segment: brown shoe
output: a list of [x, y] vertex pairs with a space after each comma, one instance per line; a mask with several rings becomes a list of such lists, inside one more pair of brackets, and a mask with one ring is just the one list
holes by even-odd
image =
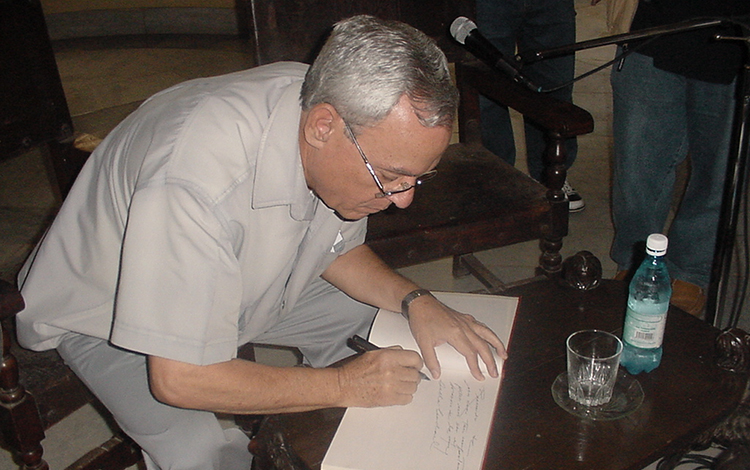
[[628, 270], [618, 270], [613, 278], [615, 280], [622, 281], [629, 280], [630, 278], [630, 271]]
[[696, 285], [676, 278], [672, 283], [672, 287], [673, 291], [670, 303], [674, 306], [696, 317], [702, 317], [704, 308], [707, 299], [703, 289]]

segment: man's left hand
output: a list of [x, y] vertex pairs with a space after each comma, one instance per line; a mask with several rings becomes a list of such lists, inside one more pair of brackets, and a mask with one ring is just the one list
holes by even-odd
[[505, 347], [502, 342], [491, 329], [470, 315], [458, 312], [446, 306], [433, 297], [429, 296], [423, 296], [414, 300], [409, 306], [409, 322], [412, 333], [417, 342], [426, 366], [430, 371], [432, 376], [437, 379], [440, 375], [440, 366], [434, 348], [445, 343], [449, 344], [465, 357], [469, 368], [473, 376], [478, 380], [485, 380], [479, 366], [479, 357], [486, 364], [489, 375], [494, 378], [498, 377], [498, 368], [492, 350], [494, 348], [502, 360], [507, 358]]

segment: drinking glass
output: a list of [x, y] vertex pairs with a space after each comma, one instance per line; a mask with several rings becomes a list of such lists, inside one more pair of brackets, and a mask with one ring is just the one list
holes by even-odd
[[610, 401], [617, 377], [620, 358], [623, 347], [621, 340], [616, 336], [608, 332], [597, 330], [583, 330], [571, 334], [566, 341], [567, 354], [568, 393], [570, 398], [581, 405], [594, 407], [604, 405]]

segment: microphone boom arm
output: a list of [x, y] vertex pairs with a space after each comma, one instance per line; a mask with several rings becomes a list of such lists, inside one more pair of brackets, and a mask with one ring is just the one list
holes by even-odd
[[542, 60], [567, 55], [582, 50], [614, 44], [622, 44], [641, 39], [647, 39], [669, 34], [679, 33], [717, 26], [724, 24], [732, 24], [728, 20], [716, 18], [702, 18], [651, 28], [641, 30], [634, 32], [615, 35], [580, 42], [531, 53], [528, 57], [522, 54], [517, 54], [516, 57], [517, 62], [525, 64], [532, 63]]

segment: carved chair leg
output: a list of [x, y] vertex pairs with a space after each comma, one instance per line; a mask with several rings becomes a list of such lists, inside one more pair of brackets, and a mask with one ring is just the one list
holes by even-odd
[[560, 252], [562, 247], [562, 238], [551, 238], [545, 237], [540, 241], [540, 245], [542, 253], [540, 257], [540, 267], [541, 273], [550, 277], [560, 275], [562, 268], [562, 256]]
[[10, 353], [10, 336], [7, 329], [0, 326], [2, 333], [2, 363], [0, 367], [0, 424], [7, 444], [16, 452], [19, 459], [22, 463], [21, 470], [49, 470], [48, 464], [42, 459], [43, 451], [41, 443], [45, 436], [40, 416], [34, 399], [19, 382], [19, 375], [17, 359]]
[[567, 171], [565, 166], [566, 158], [564, 140], [560, 134], [551, 133], [547, 135], [548, 139], [545, 158], [545, 185], [548, 189], [546, 197], [553, 208], [550, 214], [541, 243], [542, 254], [540, 258], [540, 271], [548, 276], [558, 276], [562, 268], [562, 257], [560, 253], [563, 239], [568, 234], [568, 202], [562, 188], [567, 176]]

